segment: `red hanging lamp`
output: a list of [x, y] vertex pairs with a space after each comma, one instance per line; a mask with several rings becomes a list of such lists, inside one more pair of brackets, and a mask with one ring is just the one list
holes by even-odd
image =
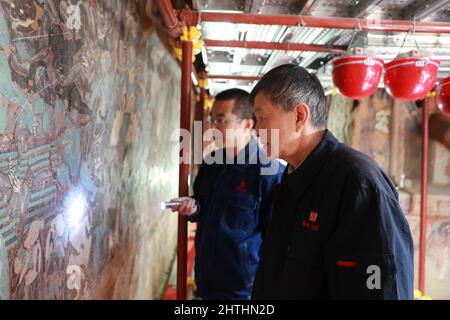
[[359, 99], [371, 95], [377, 88], [383, 72], [384, 61], [379, 58], [364, 56], [348, 56], [337, 59], [333, 62], [332, 77], [334, 85], [342, 95], [352, 99]]

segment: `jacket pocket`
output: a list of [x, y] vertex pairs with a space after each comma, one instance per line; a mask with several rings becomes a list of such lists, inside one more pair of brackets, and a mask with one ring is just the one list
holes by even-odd
[[392, 254], [368, 254], [359, 256], [353, 259], [334, 259], [334, 261], [329, 261], [329, 288], [330, 298], [335, 299], [369, 300], [376, 299], [381, 299], [394, 300], [398, 299], [396, 277], [397, 273], [395, 261]]
[[283, 299], [307, 299], [320, 299], [324, 276], [323, 265], [319, 259], [308, 255], [301, 255], [297, 253], [291, 252], [287, 254], [281, 280], [277, 289], [277, 297]]
[[254, 195], [242, 192], [232, 194], [227, 206], [221, 217], [221, 225], [224, 232], [234, 239], [241, 239], [250, 234], [254, 229], [257, 223], [255, 212], [257, 202], [253, 196]]

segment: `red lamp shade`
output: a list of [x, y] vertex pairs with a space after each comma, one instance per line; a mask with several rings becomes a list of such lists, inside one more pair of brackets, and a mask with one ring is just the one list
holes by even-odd
[[436, 89], [436, 100], [438, 109], [445, 115], [450, 118], [450, 77], [447, 77], [440, 81]]
[[417, 100], [425, 98], [435, 84], [438, 72], [438, 68], [440, 61], [427, 58], [412, 57], [406, 58], [396, 59], [386, 64], [385, 67], [384, 83], [387, 91], [390, 95], [397, 99], [404, 100]]
[[352, 56], [338, 59], [333, 62], [332, 78], [335, 86], [341, 94], [349, 98], [358, 99], [371, 95], [377, 89], [383, 70], [384, 63], [382, 59], [362, 56]]

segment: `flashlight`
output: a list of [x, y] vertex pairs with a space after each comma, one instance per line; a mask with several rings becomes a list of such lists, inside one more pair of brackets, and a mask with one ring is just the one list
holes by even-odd
[[174, 206], [176, 206], [182, 203], [182, 201], [162, 201], [161, 204], [161, 210], [169, 209], [170, 208]]

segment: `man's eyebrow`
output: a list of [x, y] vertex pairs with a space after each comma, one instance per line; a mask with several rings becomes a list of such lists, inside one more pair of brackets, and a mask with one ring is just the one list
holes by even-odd
[[225, 115], [225, 113], [220, 113], [216, 115], [214, 116], [216, 117], [224, 117]]

